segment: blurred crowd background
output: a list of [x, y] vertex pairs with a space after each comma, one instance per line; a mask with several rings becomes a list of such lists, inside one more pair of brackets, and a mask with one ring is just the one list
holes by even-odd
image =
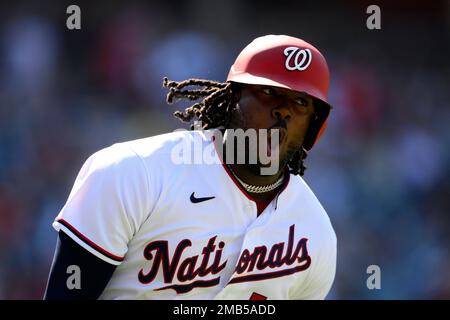
[[[171, 131], [186, 126], [172, 117], [172, 113], [185, 105], [166, 106], [162, 80], [165, 75], [176, 81], [194, 77], [224, 81], [236, 54], [255, 37], [266, 34], [287, 34], [303, 38], [318, 47], [327, 58], [331, 72], [330, 101], [334, 106], [326, 133], [308, 156], [305, 180], [309, 183], [330, 216], [338, 237], [338, 261], [336, 279], [328, 299], [450, 299], [450, 1], [358, 1], [332, 2], [279, 0], [270, 2], [229, 0], [225, 1], [194, 0], [176, 1], [72, 1], [18, 1], [0, 3], [0, 299], [42, 299], [56, 242], [56, 233], [50, 225], [66, 200], [78, 171], [89, 155], [114, 143]], [[66, 9], [72, 3], [81, 7], [81, 30], [68, 30]], [[368, 30], [366, 7], [377, 3], [381, 9], [381, 30]], [[381, 270], [381, 290], [367, 290], [368, 265], [378, 265]]]

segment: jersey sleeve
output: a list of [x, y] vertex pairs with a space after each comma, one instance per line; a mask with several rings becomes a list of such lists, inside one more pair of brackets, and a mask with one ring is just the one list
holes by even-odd
[[153, 196], [149, 186], [148, 174], [142, 159], [128, 147], [122, 144], [116, 144], [95, 153], [87, 159], [79, 172], [67, 201], [53, 223], [53, 227], [58, 231], [63, 231], [81, 246], [99, 258], [113, 265], [118, 265], [122, 262], [127, 251], [127, 245], [149, 214]]

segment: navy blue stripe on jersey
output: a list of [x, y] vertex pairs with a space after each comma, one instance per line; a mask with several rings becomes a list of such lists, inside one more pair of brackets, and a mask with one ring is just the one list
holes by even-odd
[[90, 247], [107, 257], [114, 261], [121, 262], [124, 260], [124, 257], [120, 257], [113, 254], [102, 248], [90, 240], [86, 237], [69, 223], [65, 220], [63, 219], [59, 219], [56, 221], [60, 223], [63, 225], [79, 238], [82, 241]]

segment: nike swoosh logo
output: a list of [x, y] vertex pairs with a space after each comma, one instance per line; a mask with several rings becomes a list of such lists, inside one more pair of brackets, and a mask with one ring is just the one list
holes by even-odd
[[209, 197], [200, 197], [198, 198], [194, 196], [194, 193], [196, 192], [193, 192], [190, 197], [190, 201], [193, 203], [198, 203], [210, 200], [215, 198], [215, 196]]

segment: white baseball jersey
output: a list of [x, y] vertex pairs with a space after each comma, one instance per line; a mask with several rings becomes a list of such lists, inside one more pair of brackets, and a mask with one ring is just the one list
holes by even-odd
[[[116, 144], [92, 154], [81, 168], [67, 201], [52, 226], [58, 231], [62, 230], [81, 246], [102, 260], [118, 266], [99, 299], [324, 299], [334, 280], [336, 264], [336, 237], [327, 214], [313, 193], [301, 177], [291, 175], [286, 186], [258, 217], [256, 203], [242, 190], [221, 160], [215, 149], [211, 131], [182, 131]], [[186, 146], [197, 142], [217, 160], [216, 164], [176, 164], [173, 160], [173, 150], [181, 145]]]

